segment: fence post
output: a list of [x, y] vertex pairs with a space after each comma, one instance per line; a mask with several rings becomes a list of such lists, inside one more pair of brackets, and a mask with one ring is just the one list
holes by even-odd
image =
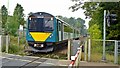
[[20, 38], [19, 33], [19, 29], [18, 31], [18, 47], [19, 45]]
[[6, 37], [6, 53], [8, 53], [8, 49], [9, 41], [8, 34]]
[[115, 44], [114, 55], [114, 63], [117, 64], [118, 62], [118, 41], [115, 40]]
[[91, 41], [92, 40], [88, 39], [88, 61], [90, 61], [90, 57], [91, 51]]
[[85, 42], [85, 57], [84, 59], [86, 62], [87, 58], [87, 39]]
[[1, 38], [2, 40], [2, 35], [0, 35], [0, 55], [1, 53], [1, 48], [2, 50], [1, 46], [2, 48], [2, 42]]
[[72, 40], [68, 39], [68, 60], [70, 60], [71, 50], [71, 41]]
[[[2, 47], [1, 49], [2, 45], [2, 35], [0, 35], [0, 55], [2, 55], [2, 50], [1, 52]], [[0, 68], [2, 68], [2, 58], [0, 56]]]

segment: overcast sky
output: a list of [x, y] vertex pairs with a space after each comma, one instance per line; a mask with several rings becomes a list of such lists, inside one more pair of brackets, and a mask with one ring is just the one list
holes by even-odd
[[[57, 15], [62, 15], [64, 17], [69, 17], [67, 18], [72, 17], [79, 18], [79, 17], [83, 19], [86, 21], [86, 26], [88, 26], [88, 20], [85, 20], [85, 17], [84, 12], [83, 14], [84, 10], [80, 9], [77, 11], [73, 12], [70, 10], [69, 9], [70, 6], [76, 4], [70, 0], [9, 0], [9, 13], [11, 16], [17, 3], [21, 4], [24, 9], [24, 13], [26, 18], [28, 15], [28, 13], [33, 12], [44, 12], [51, 13], [51, 14], [56, 16]], [[2, 1], [2, 4], [0, 6], [5, 5], [6, 5], [7, 8], [8, 0], [4, 0], [0, 0], [0, 3]]]

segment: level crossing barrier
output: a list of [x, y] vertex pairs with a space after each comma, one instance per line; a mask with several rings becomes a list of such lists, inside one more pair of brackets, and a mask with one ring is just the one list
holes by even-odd
[[75, 56], [71, 56], [71, 61], [68, 67], [69, 68], [74, 68], [78, 67], [81, 59], [82, 51], [82, 46], [84, 45], [81, 45], [78, 49], [77, 54], [76, 52]]

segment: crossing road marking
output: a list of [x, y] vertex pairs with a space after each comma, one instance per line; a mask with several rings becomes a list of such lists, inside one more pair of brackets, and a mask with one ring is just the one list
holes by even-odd
[[[57, 65], [53, 63], [45, 62], [45, 61], [44, 62], [34, 61], [37, 60], [36, 58], [35, 60], [31, 61], [30, 60], [24, 60], [19, 58], [18, 59], [15, 59], [15, 58], [7, 58], [7, 57], [2, 57], [2, 58], [5, 58], [10, 60], [19, 60], [19, 61], [25, 61], [25, 62], [29, 62], [28, 64], [31, 62], [33, 63], [40, 63], [41, 64], [41, 63], [44, 63], [44, 64], [49, 64], [49, 65]], [[60, 66], [67, 66], [67, 65], [59, 64]], [[6, 63], [5, 61], [4, 63]], [[1, 56], [0, 56], [1, 57]], [[38, 59], [39, 59], [39, 58]], [[9, 62], [9, 61], [8, 61]]]

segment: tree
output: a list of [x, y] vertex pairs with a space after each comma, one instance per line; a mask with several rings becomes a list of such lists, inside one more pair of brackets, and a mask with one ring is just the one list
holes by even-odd
[[7, 30], [10, 32], [7, 32], [11, 35], [16, 36], [17, 35], [17, 31], [16, 33], [18, 27], [18, 23], [14, 22], [14, 20], [13, 16], [8, 16], [8, 23], [9, 21], [8, 26], [9, 29]]
[[6, 28], [5, 27], [7, 20], [8, 12], [6, 7], [5, 6], [4, 4], [1, 8], [2, 18], [2, 28]]
[[88, 30], [90, 34], [90, 37], [93, 39], [100, 39], [101, 37], [101, 32], [98, 25], [96, 24], [92, 25], [94, 26], [90, 26], [92, 27], [88, 29], [90, 30]]
[[18, 23], [18, 27], [21, 23], [21, 25], [24, 25], [25, 21], [24, 23], [24, 15], [23, 11], [24, 11], [23, 7], [19, 4], [17, 4], [14, 10], [13, 17], [15, 22]]
[[0, 34], [2, 34], [2, 19], [1, 8], [0, 11]]
[[[120, 11], [119, 13], [120, 9], [120, 2], [97, 2], [99, 3], [95, 2], [85, 2], [83, 5], [79, 4], [80, 5], [75, 5], [77, 6], [73, 5], [74, 7], [71, 8], [76, 11], [79, 9], [76, 10], [77, 7], [80, 6], [81, 6], [81, 8], [85, 10], [85, 12], [84, 12], [86, 16], [86, 18], [91, 18], [91, 21], [89, 23], [89, 28], [93, 27], [94, 23], [95, 24], [99, 25], [99, 28], [101, 32], [101, 36], [103, 33], [103, 16], [104, 18], [103, 13], [104, 15], [103, 11], [105, 10], [109, 10], [111, 14], [112, 13], [113, 13], [117, 14], [118, 18], [117, 21], [118, 19], [118, 23], [113, 25], [110, 26], [112, 27], [107, 27], [106, 30], [107, 28], [106, 32], [107, 30], [107, 39], [112, 39], [116, 40], [114, 39], [119, 40], [120, 36], [120, 30], [119, 32], [120, 28], [119, 29], [120, 25], [120, 22], [119, 24], [120, 20]], [[80, 3], [82, 2], [76, 1]]]
[[4, 34], [7, 34], [7, 20], [8, 12], [6, 7], [5, 6], [4, 4], [1, 8], [2, 18], [2, 27], [4, 30]]
[[[13, 14], [14, 15], [9, 17], [9, 21], [11, 24], [9, 24], [10, 31], [10, 34], [15, 35], [16, 35], [16, 33], [19, 27], [19, 25], [23, 25], [24, 27], [25, 20], [24, 19], [24, 15], [23, 11], [24, 11], [23, 7], [19, 4], [17, 4], [14, 10]], [[13, 24], [14, 29], [13, 27], [12, 29], [11, 27], [12, 27]]]
[[[86, 29], [83, 28], [87, 26], [83, 25], [85, 24], [85, 21], [83, 19], [79, 18], [75, 19], [74, 17], [66, 18], [68, 17], [56, 16], [58, 17], [72, 26], [80, 30], [81, 35], [87, 34], [85, 33], [87, 32]], [[68, 32], [69, 31], [72, 29], [66, 28]], [[68, 31], [68, 29], [69, 29], [69, 30]]]

